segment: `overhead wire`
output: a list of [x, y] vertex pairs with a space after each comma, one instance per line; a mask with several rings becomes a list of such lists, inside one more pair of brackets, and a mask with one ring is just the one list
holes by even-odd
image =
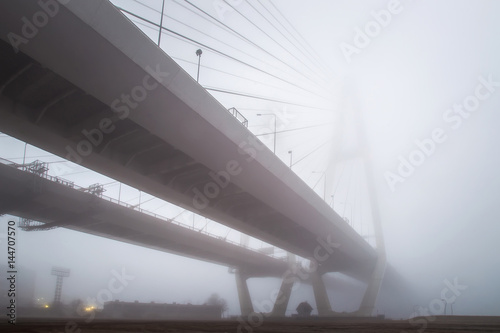
[[268, 72], [236, 58], [200, 42], [197, 41], [165, 27], [161, 27], [156, 23], [142, 17], [120, 7], [116, 7], [119, 9], [128, 14], [144, 21], [148, 23], [171, 33], [186, 40], [190, 41], [197, 45], [201, 46], [218, 54], [226, 57], [232, 60], [245, 65], [259, 72], [266, 74], [279, 80], [286, 83], [308, 92], [322, 98], [329, 99], [308, 89], [302, 87], [292, 82], [282, 78], [274, 74]]
[[[159, 199], [158, 197], [152, 196], [150, 199], [143, 201], [140, 202], [135, 205], [136, 207], [145, 203], [151, 201], [155, 199]], [[139, 196], [134, 197], [131, 199], [125, 201], [123, 202], [127, 203], [134, 200], [139, 199], [143, 196], [141, 194], [145, 192], [140, 191], [141, 193], [140, 192]]]
[[[277, 31], [292, 45], [301, 53], [313, 64], [319, 69], [321, 69], [321, 65], [319, 64], [318, 63], [316, 59], [313, 59], [309, 56], [299, 47], [287, 36], [273, 23], [260, 11], [249, 1], [246, 3], [257, 12], [262, 17]], [[262, 7], [276, 19], [272, 13], [265, 7], [263, 5], [260, 1], [261, 0], [257, 0]]]
[[66, 163], [70, 162], [66, 160], [60, 160], [58, 161], [53, 161], [45, 162], [43, 163], [51, 164]]
[[55, 155], [51, 154], [47, 154], [45, 155], [29, 156], [22, 157], [18, 157], [4, 158], [10, 160], [14, 160], [26, 158], [32, 159], [33, 158], [51, 157], [55, 157]]
[[[316, 120], [312, 120], [307, 122], [303, 121], [295, 121], [286, 123], [285, 126], [281, 127], [280, 126], [280, 130], [287, 128], [289, 128], [296, 125], [303, 126], [309, 126], [322, 125], [322, 123], [318, 123], [318, 121]], [[265, 130], [270, 131], [274, 124], [270, 122], [266, 124], [259, 123], [257, 124], [254, 123], [248, 126], [248, 128], [252, 128], [256, 130], [254, 131]], [[299, 145], [303, 145], [307, 143], [303, 142]], [[274, 122], [274, 119], [271, 121]], [[271, 120], [270, 117], [269, 120]]]
[[119, 181], [112, 181], [112, 182], [101, 184], [99, 185], [105, 186], [114, 185], [119, 183]]
[[[359, 175], [357, 178], [356, 194], [354, 198], [354, 199], [356, 210], [354, 211], [358, 212], [358, 218], [359, 230], [361, 230], [361, 207], [363, 198], [362, 191], [362, 180], [361, 178], [364, 172], [363, 171], [364, 167], [362, 163], [358, 169], [360, 169], [359, 171]], [[360, 206], [358, 211], [358, 207], [356, 207], [356, 205]], [[357, 232], [360, 233], [360, 231]]]
[[[321, 65], [318, 67], [322, 67], [323, 70], [325, 70], [324, 64], [321, 64], [321, 58], [320, 60], [308, 50], [308, 48], [304, 46], [302, 42], [301, 42], [296, 38], [292, 32], [290, 32], [288, 28], [260, 1], [262, 0], [257, 0], [257, 1], [274, 19], [299, 45], [300, 45], [313, 59], [314, 57], [318, 65]], [[297, 45], [296, 48], [298, 48]]]
[[[316, 85], [318, 84], [312, 80], [306, 75], [300, 72], [294, 67], [284, 61], [270, 52], [265, 49], [249, 39], [243, 35], [227, 25], [211, 15], [202, 9], [192, 3], [188, 0], [182, 0], [189, 4], [214, 20], [225, 27], [229, 29], [235, 33], [244, 40], [262, 51], [286, 66], [301, 76], [305, 78]], [[173, 1], [177, 3], [177, 0], [173, 0]], [[322, 87], [318, 85], [319, 87], [324, 88]]]
[[336, 185], [334, 188], [333, 196], [335, 196], [336, 193], [338, 188], [344, 172], [346, 164], [346, 162], [343, 163], [343, 167], [342, 169]]
[[328, 140], [304, 156], [298, 160], [292, 163], [291, 166], [293, 166], [304, 160], [304, 159], [308, 157], [317, 151], [330, 142], [330, 140]]
[[[328, 99], [311, 91], [296, 85], [288, 81], [285, 81], [285, 82], [295, 86], [300, 89], [308, 92], [318, 97], [325, 99]], [[186, 43], [190, 43], [193, 45], [204, 45], [195, 41], [189, 41]], [[134, 22], [138, 24], [153, 29], [141, 22], [132, 20]], [[171, 36], [171, 37], [179, 39], [185, 41], [185, 38], [177, 36]], [[257, 69], [258, 70], [272, 76], [274, 76], [275, 75], [270, 74], [267, 72]], [[275, 76], [278, 80], [282, 80], [280, 78]], [[164, 30], [168, 30], [169, 29], [163, 28]], [[147, 22], [152, 24], [154, 24], [151, 22]], [[245, 63], [243, 64], [247, 65], [249, 64]], [[260, 81], [256, 81], [254, 82], [258, 82]], [[280, 88], [284, 90], [286, 89]], [[179, 59], [181, 58], [176, 58]], [[186, 61], [188, 60], [183, 60]]]
[[[248, 108], [242, 107], [244, 108], [238, 108], [238, 110], [254, 111], [267, 112], [273, 113], [280, 112], [282, 111], [276, 109], [260, 108]], [[291, 111], [286, 111], [289, 112], [292, 114], [299, 113], [310, 113], [310, 111], [306, 110], [299, 110], [295, 109]]]
[[330, 111], [330, 109], [320, 107], [312, 106], [290, 102], [275, 99], [262, 96], [251, 95], [246, 93], [227, 90], [213, 87], [205, 86], [204, 87], [206, 90], [218, 92], [222, 93], [236, 95], [251, 98], [269, 101], [275, 102], [292, 105], [309, 108], [314, 109], [322, 110], [326, 111]]
[[[291, 93], [296, 94], [298, 93], [278, 86], [273, 85], [263, 82], [232, 73], [219, 69], [209, 66], [204, 65], [200, 65], [201, 68], [204, 68], [229, 75], [235, 77], [245, 80], [277, 89], [278, 89]], [[173, 56], [171, 56], [171, 58], [188, 63], [194, 65], [198, 66], [198, 62], [191, 61], [177, 57]], [[302, 95], [300, 96], [307, 97], [303, 95]]]
[[349, 176], [347, 190], [345, 199], [344, 204], [343, 217], [345, 217], [345, 211], [348, 203], [347, 202], [348, 197], [349, 195], [352, 176], [354, 172], [355, 166], [354, 164], [353, 167], [352, 166], [350, 174]]
[[[199, 29], [195, 28], [191, 25], [185, 23], [167, 14], [162, 14], [172, 20], [176, 22], [208, 37], [224, 45], [244, 54], [247, 56], [265, 64], [266, 65], [274, 68], [280, 71], [284, 71], [283, 70], [270, 63], [264, 61], [255, 56], [237, 48], [232, 45], [225, 42]], [[162, 13], [155, 8], [136, 0], [132, 0], [135, 2], [160, 14]], [[208, 22], [214, 24], [209, 19]], [[196, 15], [201, 16], [197, 12]], [[193, 13], [195, 11], [189, 10]], [[183, 8], [190, 9], [185, 7]]]
[[256, 137], [261, 136], [272, 134], [276, 133], [276, 134], [288, 132], [302, 130], [327, 126], [332, 124], [330, 123], [326, 123], [324, 124], [309, 126], [307, 126], [299, 128], [288, 129], [274, 132], [264, 133], [259, 134], [255, 135]]
[[311, 53], [302, 43], [302, 42], [297, 39], [294, 35], [272, 12], [259, 0], [256, 1], [261, 5], [262, 9], [263, 8], [273, 17], [276, 22], [283, 27], [288, 34], [306, 51], [309, 55], [314, 57]]
[[314, 190], [321, 180], [322, 178], [323, 180], [324, 174], [325, 173], [321, 173], [320, 177], [318, 179], [312, 188]]
[[318, 74], [305, 63], [291, 52], [274, 38], [271, 36], [260, 27], [251, 20], [245, 15], [242, 13], [236, 8], [230, 4], [225, 0], [223, 0], [224, 2], [234, 10], [241, 16], [260, 31], [275, 43], [303, 65], [304, 66], [310, 70], [313, 74], [318, 75]]
[[157, 211], [161, 208], [162, 208], [170, 203], [167, 202], [163, 204], [162, 205], [152, 211], [152, 212], [156, 212]]
[[90, 172], [95, 172], [92, 170], [85, 170], [77, 172], [66, 174], [64, 174], [65, 178], [67, 176], [79, 174]]
[[[275, 9], [280, 15], [280, 16], [284, 18], [284, 19], [289, 25], [301, 38], [305, 43], [320, 60], [322, 61], [321, 57], [316, 52], [307, 41], [300, 33], [283, 14], [276, 6], [272, 1], [273, 0], [268, 0], [268, 1]], [[329, 67], [327, 66], [326, 66], [327, 68]]]
[[359, 232], [363, 237], [362, 233], [363, 235], [363, 198], [361, 188], [361, 181], [360, 184], [360, 190], [361, 194], [360, 205], [360, 223], [360, 232]]
[[143, 201], [137, 204], [140, 205], [144, 204], [155, 199], [159, 199], [157, 197], [153, 196], [151, 198], [145, 201]]

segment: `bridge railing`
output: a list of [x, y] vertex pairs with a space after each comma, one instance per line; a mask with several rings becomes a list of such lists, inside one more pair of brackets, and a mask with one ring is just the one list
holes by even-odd
[[248, 121], [236, 108], [232, 107], [233, 108], [228, 109], [228, 113], [229, 112], [237, 119], [246, 127], [248, 127]]
[[[263, 253], [262, 251], [228, 239], [224, 237], [202, 230], [197, 229], [193, 227], [177, 221], [141, 208], [137, 205], [131, 205], [111, 197], [100, 194], [99, 195], [93, 194], [100, 198], [125, 207], [153, 217], [203, 234], [211, 237], [252, 251], [264, 255], [283, 261], [287, 261], [287, 257], [278, 256], [273, 253]], [[91, 187], [86, 188], [75, 184], [74, 182], [66, 180], [60, 177], [48, 175], [47, 172], [33, 173], [33, 165], [40, 165], [45, 163], [39, 161], [35, 161], [29, 164], [20, 164], [1, 158], [0, 159], [0, 163], [10, 166], [35, 175], [48, 180], [71, 188], [77, 190], [90, 193], [91, 195]]]
[[0, 158], [0, 163], [11, 166], [13, 166], [17, 168], [19, 165], [19, 164], [6, 159]]

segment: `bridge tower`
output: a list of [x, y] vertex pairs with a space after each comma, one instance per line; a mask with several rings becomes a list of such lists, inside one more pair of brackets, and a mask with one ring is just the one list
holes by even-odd
[[[376, 301], [384, 275], [386, 264], [386, 254], [376, 187], [373, 172], [373, 168], [364, 119], [357, 101], [351, 82], [345, 80], [341, 91], [343, 98], [337, 120], [333, 129], [335, 143], [331, 151], [329, 163], [325, 174], [328, 179], [335, 180], [341, 164], [353, 160], [359, 159], [363, 167], [366, 191], [369, 199], [370, 215], [372, 221], [376, 250], [378, 258], [374, 269], [371, 275], [359, 309], [354, 314], [358, 316], [371, 316], [374, 312]], [[313, 282], [313, 287], [317, 296], [326, 291], [321, 277]], [[334, 204], [334, 182], [326, 184], [325, 194], [326, 198], [332, 197], [332, 204]], [[334, 313], [329, 306], [329, 302], [322, 302], [320, 296], [318, 307], [319, 313], [323, 303], [324, 313]], [[347, 137], [351, 138], [350, 149], [346, 150], [344, 146]], [[339, 175], [342, 176], [342, 170]], [[325, 300], [328, 301], [328, 295]], [[318, 296], [316, 298], [318, 304]]]
[[[364, 186], [368, 199], [377, 255], [377, 261], [371, 275], [368, 279], [367, 287], [358, 310], [347, 315], [368, 317], [373, 315], [379, 290], [383, 279], [386, 265], [386, 255], [376, 188], [373, 174], [371, 157], [365, 129], [364, 120], [359, 108], [354, 104], [356, 100], [349, 88], [344, 88], [343, 94], [344, 100], [333, 129], [333, 140], [334, 144], [331, 150], [330, 157], [324, 176], [329, 182], [325, 182], [324, 199], [333, 198], [334, 191], [333, 186], [338, 174], [342, 177], [341, 165], [352, 160], [359, 160], [362, 165], [362, 170], [365, 181]], [[308, 281], [312, 284], [318, 315], [322, 317], [346, 315], [333, 311], [326, 287], [323, 280], [323, 272], [315, 271], [309, 276]], [[254, 312], [247, 282], [252, 277], [236, 269], [235, 274], [242, 316], [247, 316]], [[284, 279], [280, 288], [277, 299], [272, 309], [267, 315], [274, 317], [284, 317], [293, 286], [293, 281], [288, 281]], [[344, 146], [346, 136], [352, 137], [355, 144], [350, 143], [348, 151]], [[296, 264], [294, 255], [289, 255], [289, 265], [291, 269]], [[241, 244], [248, 245], [248, 236], [242, 235]]]

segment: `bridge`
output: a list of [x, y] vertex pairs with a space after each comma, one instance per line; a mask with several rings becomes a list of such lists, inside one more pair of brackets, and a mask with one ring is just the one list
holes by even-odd
[[[315, 294], [321, 316], [332, 313], [320, 275], [329, 272], [340, 272], [369, 283], [360, 310], [363, 315], [371, 315], [385, 265], [385, 254], [373, 248], [359, 235], [308, 186], [254, 136], [251, 132], [109, 2], [101, 1], [71, 1], [64, 5], [54, 1], [50, 8], [35, 2], [0, 2], [0, 118], [0, 131], [160, 198], [305, 258], [323, 258], [318, 263]], [[237, 276], [243, 313], [252, 311], [245, 281], [256, 272], [241, 270]], [[123, 237], [115, 225], [108, 230], [108, 236]], [[330, 244], [329, 252], [318, 254], [318, 244]], [[107, 224], [93, 224], [96, 229]], [[192, 255], [189, 251], [180, 250], [183, 254]], [[35, 21], [47, 16], [45, 22]]]
[[0, 182], [3, 186], [0, 190], [0, 214], [9, 214], [32, 220], [32, 224], [21, 226], [27, 229], [47, 230], [58, 227], [62, 227], [157, 250], [176, 254], [233, 268], [244, 267], [253, 277], [281, 277], [289, 267], [287, 259], [270, 256], [202, 230], [197, 230], [187, 225], [105, 196], [91, 188], [84, 188], [58, 177], [47, 175], [45, 163], [33, 163], [26, 167], [9, 161], [0, 159]]

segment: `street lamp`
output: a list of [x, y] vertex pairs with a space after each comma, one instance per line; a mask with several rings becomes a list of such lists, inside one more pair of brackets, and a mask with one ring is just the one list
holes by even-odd
[[292, 168], [292, 162], [293, 158], [292, 160], [293, 153], [291, 149], [290, 151], [287, 152], [290, 154], [290, 168]]
[[201, 59], [202, 51], [203, 50], [199, 49], [196, 51], [196, 55], [197, 55], [199, 59], [198, 64], [197, 79], [197, 83], [199, 80], [200, 64]]
[[275, 114], [269, 113], [267, 114], [257, 114], [257, 116], [274, 116], [274, 142], [273, 140], [274, 146], [273, 153], [276, 154], [276, 141], [277, 123], [277, 118]]

